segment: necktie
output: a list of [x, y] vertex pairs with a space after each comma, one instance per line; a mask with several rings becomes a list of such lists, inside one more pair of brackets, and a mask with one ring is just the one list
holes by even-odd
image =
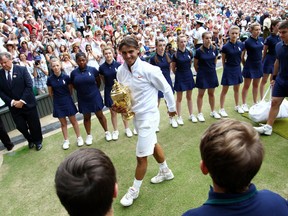
[[8, 75], [7, 79], [9, 87], [11, 87], [12, 83], [11, 71], [8, 71]]

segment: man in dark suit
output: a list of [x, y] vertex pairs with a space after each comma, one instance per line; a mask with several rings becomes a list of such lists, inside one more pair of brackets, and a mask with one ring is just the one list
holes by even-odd
[[11, 151], [13, 149], [14, 145], [11, 141], [9, 135], [8, 135], [3, 123], [0, 117], [0, 139], [3, 144], [8, 151]]
[[7, 106], [9, 107], [12, 117], [17, 128], [23, 135], [27, 140], [29, 144], [28, 145], [31, 150], [36, 144], [36, 149], [37, 151], [41, 150], [43, 137], [42, 136], [41, 126], [38, 114], [36, 107], [36, 100], [32, 88], [32, 81], [30, 76], [26, 68], [18, 65], [13, 65], [12, 61], [12, 57], [10, 53], [6, 52], [2, 52], [0, 55], [0, 63], [2, 67], [0, 71], [0, 96]]

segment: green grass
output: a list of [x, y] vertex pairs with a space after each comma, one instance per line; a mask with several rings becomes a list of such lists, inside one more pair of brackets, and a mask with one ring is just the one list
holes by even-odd
[[[131, 207], [125, 209], [120, 205], [119, 201], [133, 181], [135, 165], [135, 145], [137, 137], [130, 138], [125, 137], [123, 127], [119, 118], [120, 139], [109, 143], [105, 141], [102, 129], [97, 119], [93, 119], [92, 127], [94, 138], [93, 148], [99, 148], [108, 154], [116, 167], [119, 187], [119, 194], [113, 205], [116, 216], [133, 216], [137, 215], [150, 216], [169, 216], [180, 215], [188, 209], [196, 207], [206, 201], [211, 179], [200, 172], [199, 165], [200, 158], [198, 146], [200, 138], [205, 129], [215, 120], [209, 117], [210, 110], [207, 95], [205, 95], [204, 107], [205, 123], [193, 123], [188, 120], [188, 113], [185, 99], [183, 100], [182, 107], [185, 126], [175, 129], [169, 125], [164, 102], [161, 103], [161, 122], [158, 140], [164, 149], [169, 167], [173, 170], [175, 176], [174, 180], [155, 185], [150, 184], [150, 180], [158, 171], [158, 166], [154, 159], [150, 156], [147, 173], [144, 179], [139, 197]], [[69, 150], [65, 151], [61, 149], [63, 138], [61, 132], [44, 139], [44, 148], [39, 152], [30, 149], [26, 146], [14, 152], [4, 155], [4, 161], [0, 171], [0, 186], [1, 190], [0, 197], [0, 215], [11, 216], [20, 216], [24, 215], [35, 216], [67, 215], [56, 196], [54, 186], [54, 176], [59, 163], [69, 154], [78, 148], [73, 143], [74, 135], [73, 130], [69, 129], [71, 146]], [[260, 171], [253, 181], [259, 189], [267, 188], [274, 191], [288, 199], [288, 174], [287, 169], [288, 141], [274, 133], [271, 137], [262, 137], [266, 152], [264, 162]], [[226, 101], [226, 110], [230, 117], [244, 121], [251, 122], [234, 111], [233, 92], [230, 88]], [[218, 87], [216, 93], [216, 106], [219, 106], [219, 95], [222, 87]], [[197, 90], [193, 90], [194, 109], [196, 114], [196, 102]], [[86, 137], [82, 123], [81, 126], [82, 135]], [[106, 115], [111, 130], [110, 116]], [[247, 101], [252, 101], [250, 94]]]

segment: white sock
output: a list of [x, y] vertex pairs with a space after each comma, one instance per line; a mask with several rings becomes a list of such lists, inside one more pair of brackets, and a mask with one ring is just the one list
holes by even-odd
[[167, 164], [166, 161], [167, 160], [163, 161], [165, 162], [159, 163], [159, 167], [161, 171], [162, 170], [165, 171], [169, 169]]
[[142, 181], [144, 180], [138, 180], [135, 178], [133, 183], [133, 187], [139, 191], [142, 184]]

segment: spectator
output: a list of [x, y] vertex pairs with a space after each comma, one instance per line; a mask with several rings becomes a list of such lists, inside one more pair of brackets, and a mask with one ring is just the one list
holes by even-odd
[[65, 74], [69, 76], [70, 77], [71, 72], [77, 67], [77, 63], [72, 59], [71, 58], [69, 54], [69, 53], [65, 52], [67, 53], [63, 53], [61, 57], [61, 66]]
[[100, 56], [95, 53], [92, 49], [92, 46], [90, 44], [86, 44], [85, 49], [88, 62], [87, 63], [88, 66], [95, 67], [98, 71], [99, 69], [99, 65], [98, 61], [100, 61]]
[[78, 42], [74, 42], [72, 45], [72, 49], [71, 56], [74, 61], [76, 61], [76, 57], [77, 53], [83, 52], [82, 51], [80, 48], [80, 43]]
[[30, 43], [29, 41], [28, 46], [29, 48], [31, 53], [35, 52], [34, 51], [38, 52], [42, 52], [44, 51], [44, 47], [39, 40], [38, 42], [36, 36], [37, 35], [32, 34], [34, 35], [30, 35]]
[[37, 90], [38, 95], [44, 94], [48, 93], [46, 82], [47, 82], [48, 70], [47, 65], [44, 59], [42, 59], [40, 55], [34, 57], [34, 62], [33, 73], [35, 86]]
[[200, 20], [197, 20], [196, 23], [196, 31], [194, 37], [194, 45], [196, 49], [200, 47], [203, 43], [202, 34], [206, 31], [203, 26], [204, 24], [204, 22]]
[[33, 91], [35, 86], [34, 82], [34, 78], [33, 73], [34, 69], [34, 65], [33, 61], [31, 61], [27, 60], [27, 57], [25, 53], [20, 53], [19, 56], [19, 65], [22, 66], [26, 67], [27, 70], [29, 74], [30, 75], [33, 82]]
[[25, 40], [21, 40], [20, 42], [20, 46], [19, 51], [20, 53], [24, 53], [25, 54], [28, 61], [32, 61], [33, 59], [33, 55], [29, 49], [28, 46], [28, 42]]
[[11, 54], [12, 58], [13, 61], [17, 61], [19, 53], [16, 47], [16, 46], [13, 41], [9, 40], [9, 42], [8, 40], [4, 46], [7, 50], [7, 52], [9, 52]]

